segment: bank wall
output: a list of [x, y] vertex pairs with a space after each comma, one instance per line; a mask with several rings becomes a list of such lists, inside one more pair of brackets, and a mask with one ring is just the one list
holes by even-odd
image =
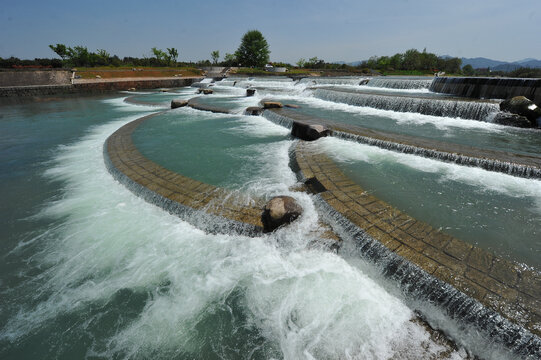
[[541, 79], [502, 78], [487, 78], [465, 77], [436, 77], [433, 81], [430, 87], [431, 91], [435, 92], [480, 99], [507, 99], [516, 96], [524, 96], [541, 106]]
[[72, 71], [67, 69], [0, 69], [0, 87], [22, 86], [43, 85], [67, 85], [71, 83]]
[[92, 93], [105, 93], [115, 91], [133, 89], [144, 89], [167, 88], [190, 86], [194, 81], [199, 81], [203, 78], [166, 78], [168, 79], [137, 80], [99, 81], [93, 82], [64, 85], [20, 86], [14, 86], [0, 87], [0, 97], [16, 97], [35, 96], [65, 94]]

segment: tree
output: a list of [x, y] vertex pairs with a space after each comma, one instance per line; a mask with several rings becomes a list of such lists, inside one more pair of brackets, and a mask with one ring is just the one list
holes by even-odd
[[216, 65], [218, 62], [218, 58], [219, 60], [220, 55], [218, 50], [216, 50], [211, 52], [211, 56], [213, 60], [214, 65]]
[[263, 67], [269, 60], [269, 55], [270, 53], [268, 44], [262, 34], [257, 30], [252, 30], [245, 33], [242, 38], [241, 43], [235, 54], [238, 61], [242, 66], [246, 66]]
[[163, 60], [164, 60], [167, 58], [167, 54], [163, 51], [160, 49], [155, 48], [157, 47], [152, 47], [151, 50], [156, 59], [160, 61]]
[[226, 66], [235, 66], [238, 62], [234, 54], [226, 53], [224, 57], [223, 65]]
[[178, 56], [178, 52], [176, 48], [167, 48], [168, 54], [169, 54], [168, 58], [170, 63], [173, 62], [176, 64]]
[[462, 72], [466, 75], [469, 76], [473, 76], [475, 72], [474, 68], [469, 63], [462, 68]]
[[303, 58], [300, 58], [296, 63], [296, 64], [299, 68], [303, 68], [305, 66], [306, 62], [307, 61]]
[[49, 45], [50, 49], [53, 51], [64, 60], [68, 57], [68, 48], [63, 44], [56, 44], [56, 46], [52, 45]]

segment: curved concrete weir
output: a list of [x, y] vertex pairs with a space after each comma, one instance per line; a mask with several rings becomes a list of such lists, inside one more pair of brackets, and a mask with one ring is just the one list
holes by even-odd
[[284, 108], [280, 109], [265, 110], [263, 114], [267, 119], [283, 126], [291, 128], [294, 121], [300, 121], [306, 123], [323, 125], [331, 130], [331, 136], [337, 137], [379, 147], [393, 151], [411, 154], [467, 166], [472, 166], [482, 168], [486, 170], [504, 173], [515, 176], [527, 178], [541, 178], [541, 157], [532, 155], [516, 154], [500, 151], [476, 148], [470, 146], [448, 143], [400, 134], [389, 133], [378, 130], [369, 129], [358, 126], [335, 123], [327, 120], [312, 117], [290, 110]]
[[[317, 189], [316, 204], [323, 217], [346, 242], [342, 248], [344, 252], [351, 251], [376, 264], [384, 276], [397, 282], [404, 293], [415, 301], [442, 308], [450, 318], [471, 324], [482, 334], [507, 347], [520, 356], [541, 356], [541, 329], [540, 276], [535, 271], [522, 269], [510, 262], [495, 256], [477, 247], [469, 245], [411, 217], [369, 194], [343, 174], [331, 160], [323, 155], [313, 153], [306, 142], [299, 142], [292, 159], [300, 177], [308, 186]], [[347, 249], [348, 243], [356, 249]]]
[[137, 150], [132, 140], [132, 133], [141, 123], [161, 113], [157, 113], [137, 119], [123, 126], [110, 136], [104, 144], [104, 159], [109, 172], [120, 182], [137, 195], [198, 227], [210, 232], [228, 233], [235, 232], [243, 235], [254, 236], [262, 234], [262, 226], [260, 218], [263, 203], [248, 207], [235, 203], [234, 198], [229, 191], [197, 181], [171, 171], [147, 159]]

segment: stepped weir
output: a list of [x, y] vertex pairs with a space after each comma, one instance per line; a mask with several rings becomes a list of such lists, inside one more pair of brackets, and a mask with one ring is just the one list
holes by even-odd
[[469, 77], [465, 78], [457, 77], [435, 77], [429, 89], [434, 92], [480, 99], [507, 99], [516, 96], [524, 96], [541, 106], [541, 79], [526, 79], [504, 78], [479, 78]]

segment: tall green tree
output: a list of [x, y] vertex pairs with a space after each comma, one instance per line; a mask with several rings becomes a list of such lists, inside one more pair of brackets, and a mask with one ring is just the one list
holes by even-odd
[[269, 55], [270, 53], [268, 43], [259, 30], [250, 30], [243, 35], [240, 46], [235, 53], [237, 59], [239, 63], [239, 65], [244, 66], [263, 67], [269, 60]]
[[63, 44], [58, 44], [54, 45], [49, 45], [49, 48], [53, 51], [64, 60], [68, 57], [68, 48]]
[[177, 61], [178, 56], [178, 52], [176, 48], [167, 48], [168, 54], [169, 54], [168, 58], [171, 66], [171, 62], [175, 63], [175, 66]]
[[213, 60], [213, 63], [216, 65], [218, 62], [218, 58], [219, 60], [220, 55], [218, 50], [216, 50], [211, 52], [211, 56]]

